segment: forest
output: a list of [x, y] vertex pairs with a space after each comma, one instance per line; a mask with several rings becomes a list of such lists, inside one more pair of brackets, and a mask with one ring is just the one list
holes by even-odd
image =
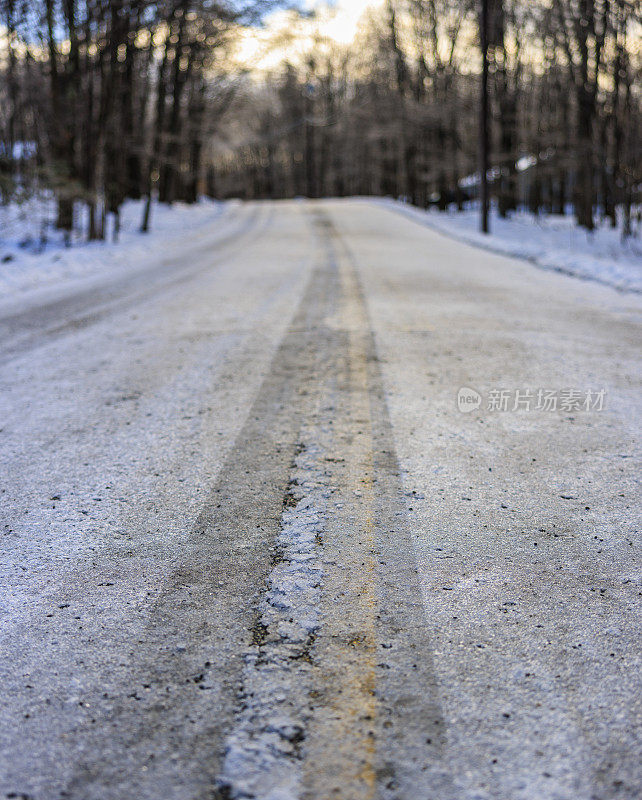
[[[602, 219], [629, 236], [640, 210], [642, 171], [641, 23], [639, 6], [629, 0], [390, 0], [367, 9], [351, 42], [342, 45], [315, 29], [314, 12], [268, 0], [0, 0], [0, 203], [20, 202], [41, 194], [55, 198], [55, 226], [71, 239], [72, 231], [89, 240], [118, 236], [120, 208], [127, 199], [143, 199], [140, 227], [145, 232], [153, 222], [153, 203], [196, 202], [202, 196], [243, 199], [369, 195], [398, 197], [419, 207], [464, 208], [480, 195], [480, 109], [483, 84], [487, 90], [487, 180], [490, 199], [502, 217], [524, 208], [536, 213], [572, 214], [589, 231]], [[267, 29], [274, 14], [287, 22], [271, 46], [278, 55], [267, 68], [244, 61], [241, 43]]]

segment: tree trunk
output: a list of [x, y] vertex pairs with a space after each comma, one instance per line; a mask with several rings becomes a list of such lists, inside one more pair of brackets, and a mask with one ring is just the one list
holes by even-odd
[[166, 75], [170, 43], [168, 38], [165, 42], [162, 60], [158, 68], [156, 94], [156, 105], [153, 129], [153, 143], [151, 153], [149, 154], [145, 177], [145, 192], [146, 198], [140, 231], [144, 233], [148, 232], [150, 221], [153, 190], [153, 185], [162, 149], [166, 98]]
[[578, 93], [578, 132], [576, 178], [576, 216], [578, 224], [590, 231], [594, 229], [593, 209], [594, 203], [594, 169], [593, 146], [593, 126], [595, 115], [595, 101], [590, 91], [584, 87], [580, 87]]

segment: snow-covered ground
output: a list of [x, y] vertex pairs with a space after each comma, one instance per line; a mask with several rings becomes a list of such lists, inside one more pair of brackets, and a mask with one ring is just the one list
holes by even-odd
[[[159, 204], [153, 205], [151, 231], [146, 236], [139, 233], [143, 201], [126, 201], [121, 212], [121, 234], [118, 242], [84, 242], [79, 236], [66, 248], [61, 233], [52, 227], [55, 211], [54, 202], [40, 199], [0, 207], [0, 295], [4, 297], [68, 280], [98, 275], [107, 270], [127, 269], [146, 259], [162, 254], [170, 244], [178, 245], [181, 239], [215, 220], [222, 214], [227, 204], [205, 199], [193, 206], [177, 203], [170, 207]], [[504, 221], [491, 212], [491, 235], [485, 236], [478, 232], [478, 211], [474, 209], [457, 212], [424, 211], [394, 200], [368, 198], [366, 202], [383, 203], [408, 216], [456, 239], [504, 254], [527, 259], [541, 267], [604, 283], [620, 290], [642, 292], [642, 239], [635, 237], [622, 241], [620, 232], [604, 224], [591, 234], [578, 227], [572, 216], [539, 216], [521, 212]]]
[[516, 213], [509, 219], [501, 219], [492, 209], [490, 221], [491, 235], [484, 235], [479, 232], [479, 211], [475, 209], [441, 212], [435, 209], [424, 211], [403, 203], [387, 199], [382, 202], [435, 229], [459, 240], [504, 254], [527, 259], [540, 267], [561, 272], [585, 279], [595, 280], [622, 290], [642, 292], [642, 239], [634, 236], [623, 242], [620, 231], [612, 229], [606, 222], [591, 234], [579, 227], [572, 216], [550, 215], [537, 216], [524, 212]]
[[55, 207], [52, 201], [40, 198], [23, 203], [0, 206], [0, 296], [6, 296], [57, 283], [66, 280], [92, 276], [108, 270], [125, 269], [145, 258], [162, 253], [169, 244], [212, 222], [222, 214], [225, 204], [205, 199], [195, 205], [176, 203], [170, 206], [155, 203], [152, 208], [150, 232], [142, 235], [139, 231], [143, 210], [143, 201], [127, 201], [121, 209], [121, 230], [118, 242], [83, 242], [78, 234], [70, 247], [65, 247], [62, 233], [53, 228], [52, 221], [55, 217]]

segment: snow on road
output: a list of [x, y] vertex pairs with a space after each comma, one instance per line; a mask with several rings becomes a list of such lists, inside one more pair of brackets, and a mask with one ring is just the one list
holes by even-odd
[[[0, 462], [4, 552], [0, 567], [0, 795], [48, 800], [148, 800], [254, 796], [338, 797], [410, 800], [431, 796], [456, 800], [637, 799], [642, 793], [639, 673], [640, 558], [639, 537], [640, 296], [558, 274], [458, 242], [376, 204], [344, 200], [240, 204], [137, 259], [124, 241], [122, 269], [14, 294], [0, 304]], [[608, 401], [602, 410], [477, 409], [464, 415], [456, 404], [460, 389], [604, 389]]]
[[[119, 242], [86, 243], [78, 235], [70, 248], [64, 247], [62, 234], [50, 225], [56, 214], [53, 201], [41, 199], [0, 207], [0, 296], [7, 296], [63, 281], [94, 276], [109, 271], [131, 268], [142, 260], [157, 257], [187, 234], [198, 232], [222, 216], [231, 204], [204, 199], [192, 206], [180, 203], [170, 206], [155, 203], [152, 214], [152, 230], [144, 236], [139, 230], [144, 201], [127, 201], [122, 208], [121, 221], [122, 228]], [[603, 283], [620, 290], [642, 292], [642, 241], [635, 236], [623, 241], [620, 232], [603, 223], [591, 234], [576, 226], [573, 216], [544, 215], [537, 217], [524, 211], [508, 219], [500, 219], [493, 209], [491, 213], [491, 234], [487, 237], [478, 232], [478, 211], [473, 209], [457, 212], [424, 211], [394, 200], [368, 198], [366, 202], [384, 204], [421, 223], [464, 242], [500, 253], [528, 260], [540, 267]], [[47, 240], [44, 244], [39, 233], [45, 229]]]

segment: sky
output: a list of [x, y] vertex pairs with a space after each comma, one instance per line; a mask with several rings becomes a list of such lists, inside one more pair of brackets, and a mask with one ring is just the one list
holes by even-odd
[[326, 6], [325, 14], [328, 14], [328, 20], [325, 24], [324, 31], [330, 38], [342, 43], [348, 43], [353, 39], [359, 19], [367, 7], [375, 5], [375, 0], [337, 0], [332, 6], [319, 2], [311, 4], [321, 9]]
[[315, 16], [312, 20], [298, 19], [295, 23], [292, 13], [277, 11], [269, 17], [263, 30], [248, 30], [238, 52], [238, 60], [258, 70], [269, 69], [284, 60], [290, 53], [291, 48], [297, 49], [290, 36], [295, 35], [299, 41], [305, 41], [306, 35], [312, 35], [316, 32], [341, 44], [348, 44], [354, 37], [359, 21], [366, 9], [380, 4], [381, 0], [336, 0], [330, 3], [325, 0], [307, 0], [305, 7], [315, 11]]

